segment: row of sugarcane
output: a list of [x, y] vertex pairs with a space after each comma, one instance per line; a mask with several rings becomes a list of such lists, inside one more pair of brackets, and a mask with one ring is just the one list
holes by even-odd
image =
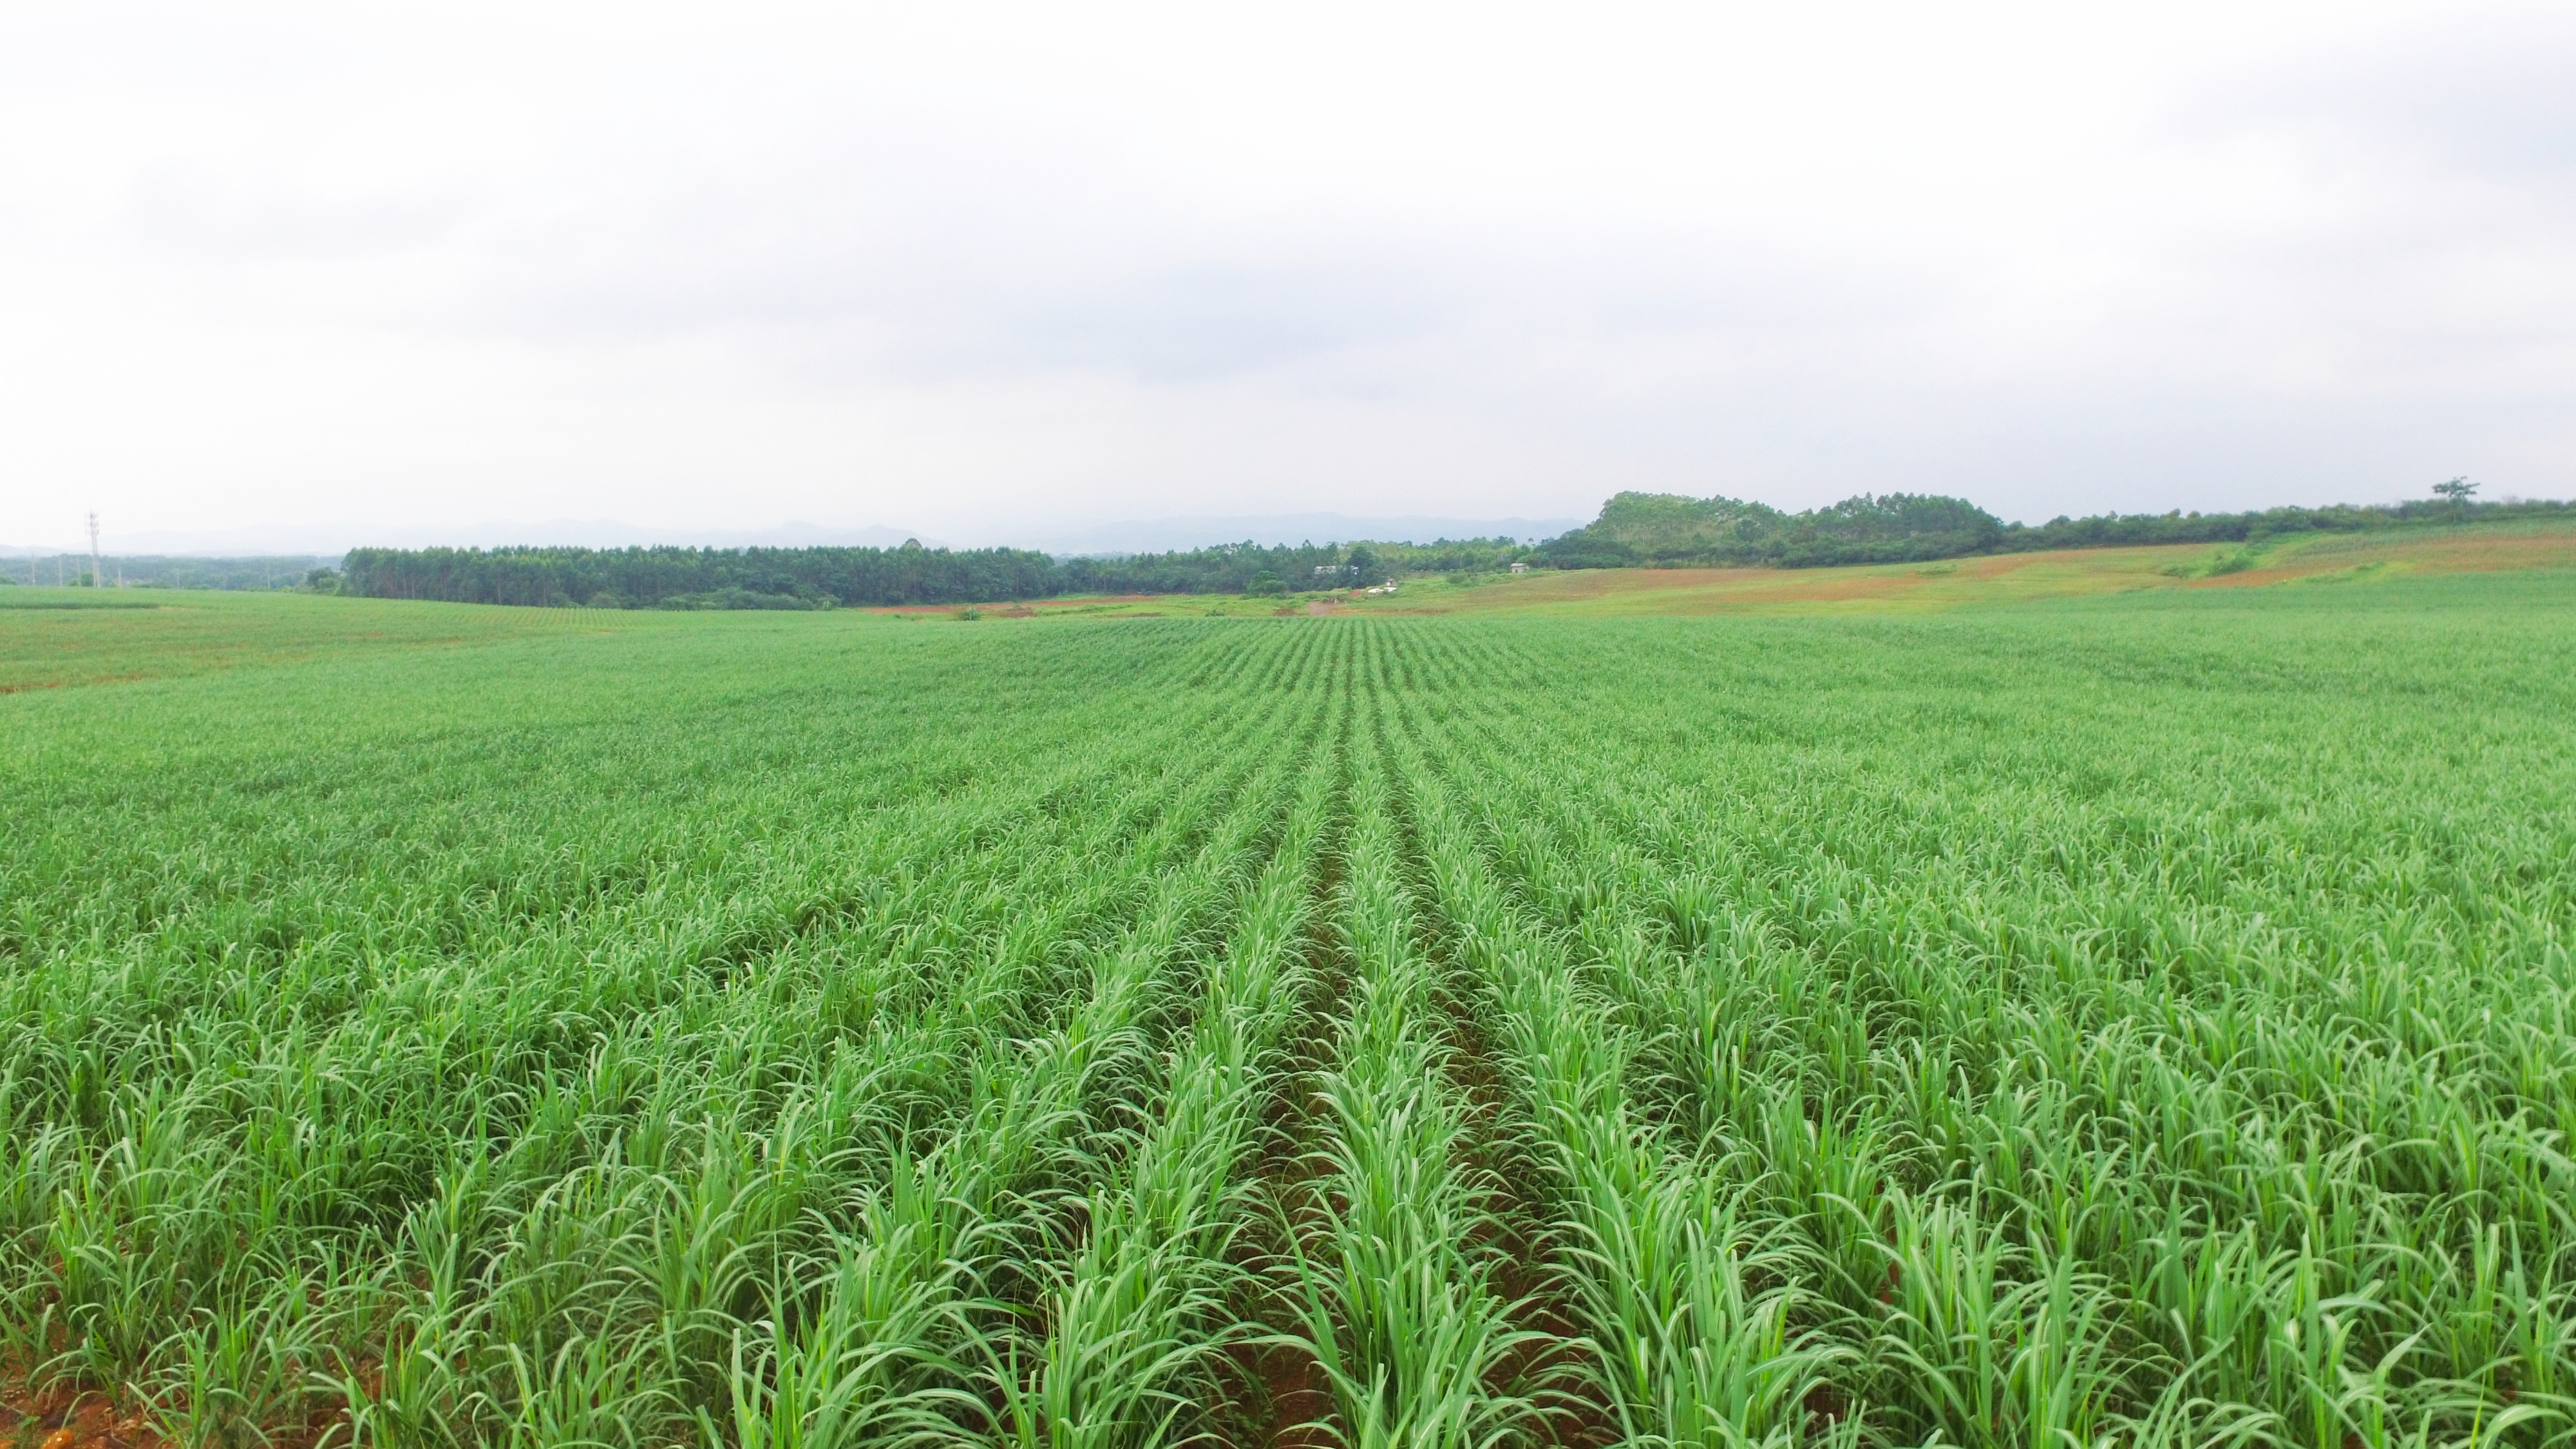
[[[1173, 974], [1192, 971], [1247, 872], [1273, 850], [1291, 761], [1313, 751], [1314, 710], [1244, 711], [1230, 688], [1267, 690], [1279, 651], [1198, 650], [1217, 690], [1137, 727], [1131, 701], [1096, 701], [1052, 724], [1056, 739], [983, 738], [988, 784], [947, 798], [909, 797], [793, 843], [836, 846], [847, 859], [778, 851], [733, 865], [734, 893], [711, 898], [691, 875], [560, 918], [497, 922], [488, 958], [468, 963], [406, 945], [381, 956], [308, 948], [275, 963], [153, 963], [172, 1024], [122, 1039], [123, 1024], [74, 1033], [80, 991], [131, 990], [133, 964], [11, 976], [12, 1012], [65, 1030], [16, 1038], [0, 1086], [12, 1129], [0, 1206], [8, 1360], [37, 1382], [134, 1387], [171, 1437], [230, 1443], [337, 1410], [370, 1443], [656, 1441], [734, 1417], [733, 1343], [757, 1362], [770, 1323], [792, 1341], [824, 1316], [847, 1248], [974, 1132], [1040, 1160], [1136, 1104], [1103, 1092], [1168, 1030]], [[1049, 1191], [1009, 1161], [974, 1217], [1013, 1220], [1015, 1193]], [[1032, 1075], [1041, 1040], [1066, 1061]], [[1001, 1230], [969, 1223], [959, 1237], [999, 1243]], [[242, 992], [246, 964], [275, 998]]]
[[[2232, 1441], [2295, 1444], [2566, 1441], [2576, 1380], [2576, 1262], [2570, 1262], [2569, 1165], [2531, 1116], [2568, 1091], [2566, 1070], [2532, 1060], [2545, 1034], [2500, 1022], [2492, 997], [2405, 991], [2357, 965], [2331, 983], [2299, 951], [2245, 950], [2215, 959], [2234, 979], [2216, 1001], [2166, 972], [2090, 960], [2048, 925], [1929, 912], [1907, 921], [1903, 873], [1883, 866], [1836, 875], [1835, 859], [1732, 823], [1704, 782], [1728, 778], [1675, 753], [1640, 765], [1580, 699], [1458, 700], [1402, 699], [1425, 759], [1413, 780], [1475, 780], [1458, 817], [1425, 834], [1468, 902], [1480, 873], [1509, 910], [1461, 906], [1452, 918], [1507, 923], [1463, 938], [1498, 940], [1497, 1012], [1521, 989], [1559, 998], [1519, 1022], [1601, 1019], [1541, 1057], [1561, 1070], [1545, 1108], [1615, 1143], [1614, 1113], [1577, 1090], [1626, 1077], [1625, 1104], [1697, 1169], [1753, 1246], [1789, 1329], [1777, 1360], [1802, 1366], [1809, 1433], [1867, 1416], [1880, 1434], [1971, 1443]], [[1570, 1291], [1589, 1301], [1601, 1227], [1568, 1215]], [[2516, 1013], [2545, 1023], [2564, 1005], [2544, 946]], [[1621, 1334], [1597, 1318], [1588, 1325], [1607, 1363]], [[1536, 736], [1561, 744], [1544, 762], [1510, 743]], [[2483, 1077], [2504, 1103], [2464, 1098], [2459, 1084]], [[1922, 897], [1973, 900], [1946, 881]]]

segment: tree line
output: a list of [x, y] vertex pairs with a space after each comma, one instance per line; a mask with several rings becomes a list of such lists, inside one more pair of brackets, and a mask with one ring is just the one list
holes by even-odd
[[1245, 542], [1192, 550], [1113, 556], [1058, 557], [1034, 550], [903, 547], [357, 549], [336, 574], [315, 570], [310, 587], [376, 597], [519, 605], [699, 609], [965, 604], [1092, 594], [1281, 594], [1374, 583], [1399, 575], [1494, 571], [1516, 563], [1563, 569], [1695, 566], [1811, 567], [1920, 561], [2039, 550], [2200, 543], [2256, 544], [2283, 533], [2358, 531], [2570, 512], [2562, 501], [2476, 503], [2473, 485], [2454, 479], [2427, 501], [2220, 513], [2110, 514], [2010, 525], [1963, 498], [1915, 494], [1862, 495], [1796, 514], [1751, 501], [1624, 492], [1609, 499], [1596, 521], [1533, 548], [1505, 539], [1265, 545]]
[[1924, 561], [1983, 554], [2185, 543], [2258, 543], [2274, 535], [2308, 532], [2346, 532], [2569, 512], [2565, 502], [2474, 502], [2474, 485], [2454, 480], [2435, 489], [2439, 498], [2382, 505], [2290, 507], [2235, 513], [2106, 514], [2079, 518], [2060, 516], [2041, 525], [2007, 524], [1966, 500], [1935, 495], [1862, 495], [1819, 509], [1793, 514], [1754, 502], [1629, 492], [1611, 498], [1595, 522], [1551, 540], [1532, 553], [1532, 562], [1558, 568], [1717, 566], [1806, 567]]
[[372, 597], [560, 607], [783, 609], [994, 602], [1095, 593], [1284, 593], [1378, 582], [1395, 574], [1496, 569], [1531, 552], [1507, 539], [1265, 546], [1250, 541], [1194, 550], [1101, 557], [1057, 557], [1038, 551], [1004, 548], [954, 550], [921, 546], [711, 549], [671, 547], [600, 549], [557, 547], [356, 549], [347, 556], [338, 577], [315, 586]]

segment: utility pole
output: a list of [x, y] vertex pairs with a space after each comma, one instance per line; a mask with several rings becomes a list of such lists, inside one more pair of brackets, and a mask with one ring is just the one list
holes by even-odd
[[93, 566], [90, 583], [93, 588], [105, 588], [105, 582], [99, 544], [100, 527], [97, 513], [93, 510], [87, 514], [87, 525], [91, 547]]

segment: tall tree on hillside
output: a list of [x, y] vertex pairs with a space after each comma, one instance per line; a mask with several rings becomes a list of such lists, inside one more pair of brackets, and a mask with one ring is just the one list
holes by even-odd
[[2479, 486], [2462, 476], [2432, 486], [2433, 493], [2450, 501], [2458, 513], [2465, 516], [2469, 499], [2474, 495]]

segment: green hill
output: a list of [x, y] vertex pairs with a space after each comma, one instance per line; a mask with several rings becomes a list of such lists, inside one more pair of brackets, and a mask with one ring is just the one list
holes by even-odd
[[1859, 495], [1823, 508], [1792, 514], [1756, 502], [1622, 491], [1606, 502], [1596, 521], [1542, 545], [1533, 560], [1563, 569], [1700, 566], [1816, 567], [1927, 561], [1972, 555], [2175, 544], [2238, 543], [2254, 548], [2283, 535], [2455, 526], [2467, 522], [2569, 514], [2571, 504], [2551, 501], [2473, 502], [2463, 497], [2374, 505], [2287, 507], [2231, 514], [2172, 513], [2055, 518], [2041, 525], [2007, 524], [1967, 500], [1930, 494]]
[[1609, 499], [1597, 521], [1545, 545], [1547, 560], [1562, 568], [1699, 565], [1751, 565], [1806, 566], [1927, 560], [1995, 550], [2004, 540], [2005, 526], [1991, 514], [1964, 500], [1934, 495], [1861, 495], [1821, 509], [1792, 515], [1763, 504], [1720, 497], [1697, 499], [1676, 495], [1623, 492]]

